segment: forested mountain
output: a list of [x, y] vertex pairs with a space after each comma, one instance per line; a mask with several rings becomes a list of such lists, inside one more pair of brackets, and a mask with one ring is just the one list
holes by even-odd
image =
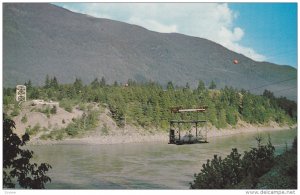
[[[18, 84], [22, 84], [30, 79], [34, 85], [42, 85], [46, 75], [55, 76], [61, 83], [71, 83], [77, 78], [81, 78], [84, 83], [89, 83], [96, 78], [104, 77], [109, 84], [115, 81], [124, 83], [131, 79], [141, 82], [151, 80], [166, 85], [168, 81], [172, 81], [175, 85], [185, 86], [187, 82], [193, 88], [197, 87], [199, 80], [203, 80], [207, 87], [213, 79], [219, 89], [227, 85], [236, 88], [252, 89], [251, 93], [262, 93], [265, 88], [271, 91], [276, 95], [282, 95], [292, 99], [296, 99], [297, 72], [295, 68], [277, 65], [266, 62], [256, 62], [240, 54], [231, 51], [218, 44], [205, 39], [174, 33], [157, 33], [138, 26], [111, 20], [95, 18], [90, 16], [71, 12], [67, 10], [50, 4], [24, 3], [4, 3], [3, 8], [3, 83], [5, 87], [12, 87]], [[238, 60], [238, 64], [233, 63], [234, 58]], [[284, 90], [289, 88], [293, 90]]]

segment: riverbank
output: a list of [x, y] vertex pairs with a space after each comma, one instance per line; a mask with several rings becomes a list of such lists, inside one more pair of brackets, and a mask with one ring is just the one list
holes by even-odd
[[[128, 133], [121, 133], [113, 135], [107, 135], [91, 134], [81, 138], [67, 138], [63, 140], [43, 140], [36, 138], [31, 140], [27, 145], [42, 145], [65, 144], [82, 144], [86, 145], [91, 144], [91, 145], [102, 144], [118, 144], [135, 143], [158, 142], [163, 142], [168, 143], [169, 139], [169, 135], [168, 132], [164, 132], [154, 133], [146, 132], [140, 133], [135, 131]], [[208, 139], [213, 137], [228, 136], [238, 134], [252, 133], [256, 132], [258, 133], [270, 131], [286, 130], [293, 129], [297, 128], [297, 125], [290, 126], [286, 125], [281, 126], [273, 122], [265, 126], [261, 125], [253, 125], [245, 123], [240, 123], [235, 127], [229, 127], [225, 129], [218, 129], [214, 127], [208, 127], [207, 137]]]

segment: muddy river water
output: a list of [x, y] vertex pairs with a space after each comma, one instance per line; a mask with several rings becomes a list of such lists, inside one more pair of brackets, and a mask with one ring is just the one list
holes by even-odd
[[[50, 145], [32, 146], [28, 147], [35, 152], [34, 160], [38, 162], [46, 162], [52, 165], [53, 168], [46, 174], [51, 177], [52, 182], [46, 185], [47, 188], [58, 189], [189, 189], [189, 182], [192, 182], [194, 173], [200, 172], [202, 164], [208, 159], [212, 158], [214, 154], [220, 155], [224, 157], [229, 154], [232, 148], [237, 148], [240, 153], [258, 145], [255, 139], [256, 133], [247, 133], [222, 137], [210, 138], [209, 143], [203, 144], [182, 145], [178, 146], [161, 142], [157, 142], [141, 144], [142, 143], [103, 145]], [[276, 149], [276, 154], [282, 153], [287, 147], [290, 148], [297, 131], [295, 130], [273, 131], [266, 132], [259, 134], [264, 137], [264, 143], [268, 141], [267, 135], [270, 135], [272, 142]]]

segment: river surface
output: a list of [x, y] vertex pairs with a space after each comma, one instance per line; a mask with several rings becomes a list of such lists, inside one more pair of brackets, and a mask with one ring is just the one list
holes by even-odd
[[[37, 163], [46, 162], [52, 165], [52, 169], [46, 174], [52, 178], [52, 183], [47, 184], [45, 188], [60, 189], [189, 189], [189, 182], [192, 182], [194, 173], [199, 173], [203, 163], [212, 158], [214, 154], [220, 155], [224, 157], [230, 153], [232, 148], [237, 148], [240, 153], [258, 145], [254, 137], [258, 135], [257, 133], [248, 133], [222, 137], [210, 138], [209, 143], [203, 144], [182, 145], [178, 146], [160, 142], [147, 143], [103, 145], [56, 145], [30, 146], [29, 149], [33, 150], [35, 154], [34, 159]], [[264, 138], [263, 144], [267, 142], [269, 133], [272, 143], [276, 149], [276, 155], [285, 151], [286, 147], [290, 148], [297, 131], [295, 130], [275, 131], [260, 133]]]

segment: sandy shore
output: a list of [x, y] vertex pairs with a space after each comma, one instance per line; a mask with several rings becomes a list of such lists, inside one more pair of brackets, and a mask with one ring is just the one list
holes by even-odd
[[[164, 133], [150, 134], [143, 135], [136, 133], [129, 134], [125, 135], [119, 135], [97, 136], [89, 136], [81, 138], [68, 138], [60, 141], [54, 140], [46, 140], [34, 139], [27, 144], [32, 145], [41, 145], [64, 144], [93, 144], [91, 145], [98, 144], [114, 144], [135, 143], [158, 142], [169, 142], [169, 136], [168, 131]], [[252, 133], [257, 132], [257, 133], [270, 131], [287, 130], [297, 128], [297, 124], [291, 127], [286, 125], [284, 126], [280, 126], [275, 123], [265, 126], [255, 126], [247, 124], [240, 124], [237, 128], [217, 129], [213, 127], [210, 127], [207, 133], [207, 137], [209, 138], [213, 137], [228, 136], [236, 134], [247, 133]]]

